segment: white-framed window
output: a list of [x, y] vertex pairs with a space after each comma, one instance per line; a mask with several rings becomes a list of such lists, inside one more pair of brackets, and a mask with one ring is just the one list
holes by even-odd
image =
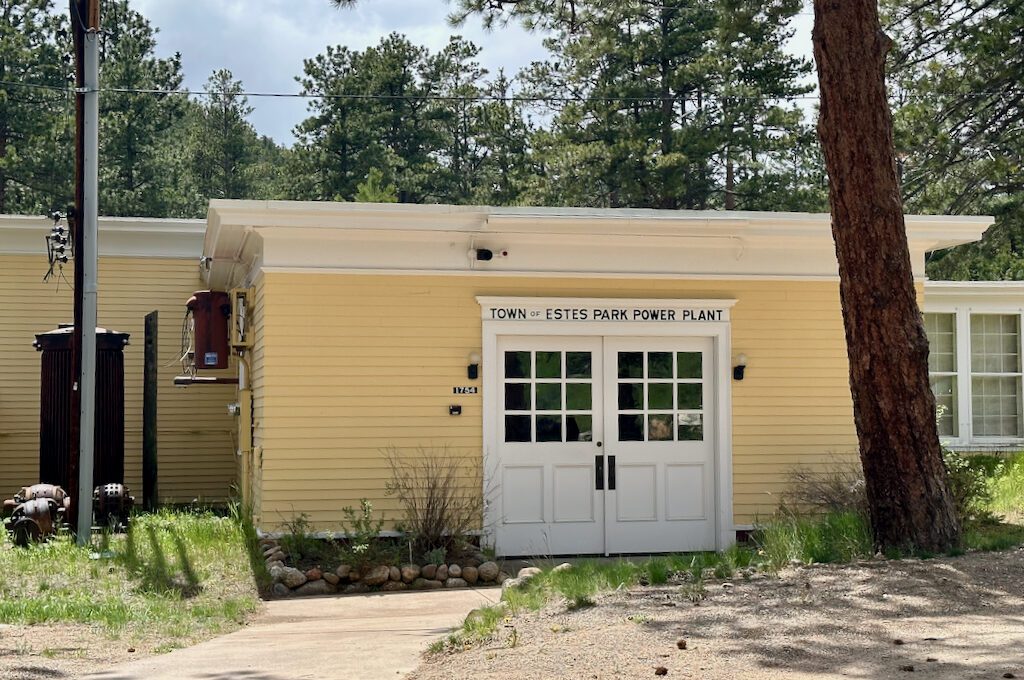
[[929, 380], [936, 400], [938, 429], [940, 437], [955, 438], [959, 437], [959, 426], [956, 321], [955, 313], [926, 313], [924, 316], [925, 326], [930, 345], [929, 360]]
[[1022, 434], [1021, 419], [1021, 401], [1020, 314], [970, 314], [970, 372], [972, 431], [974, 437], [1020, 438]]

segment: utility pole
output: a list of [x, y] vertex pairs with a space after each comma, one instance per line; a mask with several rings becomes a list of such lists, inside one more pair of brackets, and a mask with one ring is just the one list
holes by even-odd
[[71, 523], [76, 528], [77, 543], [84, 546], [91, 538], [96, 388], [96, 328], [97, 324], [98, 222], [99, 22], [100, 0], [70, 0], [70, 16], [75, 47], [76, 75], [75, 207], [74, 212], [75, 276], [75, 299], [73, 356], [72, 429], [72, 447], [69, 470], [72, 501]]

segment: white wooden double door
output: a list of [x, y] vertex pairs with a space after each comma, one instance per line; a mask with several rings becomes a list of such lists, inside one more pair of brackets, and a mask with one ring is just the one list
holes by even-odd
[[713, 339], [709, 338], [545, 337], [505, 337], [498, 338], [499, 379], [495, 470], [489, 475], [495, 487], [492, 517], [497, 551], [504, 555], [613, 554], [715, 549], [715, 438], [716, 428]]

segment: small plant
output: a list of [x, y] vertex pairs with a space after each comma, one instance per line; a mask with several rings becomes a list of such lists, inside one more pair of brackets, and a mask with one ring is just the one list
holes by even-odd
[[315, 564], [325, 560], [328, 546], [326, 541], [316, 538], [313, 534], [309, 514], [301, 513], [282, 522], [283, 533], [280, 539], [280, 545], [295, 564]]
[[447, 551], [443, 548], [434, 548], [423, 555], [424, 564], [442, 564], [446, 562]]
[[791, 469], [788, 475], [787, 491], [784, 497], [786, 505], [805, 512], [836, 513], [855, 512], [867, 516], [868, 506], [862, 469], [858, 461], [834, 457], [819, 471], [806, 466], [797, 466]]
[[436, 450], [420, 448], [411, 453], [392, 448], [383, 452], [392, 476], [386, 487], [387, 494], [396, 497], [402, 505], [404, 513], [402, 520], [417, 553], [424, 554], [437, 549], [444, 549], [446, 554], [456, 554], [465, 548], [469, 532], [481, 526], [484, 506], [481, 466], [472, 458], [453, 455], [447, 448]]
[[343, 559], [348, 563], [360, 569], [387, 561], [386, 557], [391, 551], [387, 550], [385, 545], [379, 536], [384, 523], [384, 519], [374, 519], [372, 503], [366, 498], [360, 500], [359, 510], [347, 505], [342, 511], [345, 519], [342, 523], [342, 528], [348, 539], [348, 543], [342, 551]]
[[974, 521], [987, 521], [993, 519], [989, 507], [992, 501], [992, 493], [984, 469], [980, 466], [972, 465], [970, 458], [943, 448], [943, 459], [947, 472], [949, 489], [953, 497], [957, 515], [963, 523]]

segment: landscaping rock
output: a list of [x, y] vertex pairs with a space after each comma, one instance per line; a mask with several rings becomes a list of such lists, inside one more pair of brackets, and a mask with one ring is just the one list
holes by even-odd
[[341, 580], [349, 579], [352, 569], [350, 565], [340, 565], [336, 570], [336, 574]]
[[308, 581], [316, 581], [321, 579], [323, 574], [319, 568], [315, 567], [306, 571], [305, 574]]
[[448, 566], [448, 573], [449, 577], [456, 578], [460, 578], [462, 574], [462, 569], [460, 565], [456, 564], [452, 564]]
[[395, 566], [391, 566], [389, 569], [389, 577], [390, 581], [400, 581], [402, 577], [401, 576], [401, 570]]
[[569, 571], [573, 569], [573, 564], [567, 563], [562, 563], [554, 567], [552, 570], [553, 573], [559, 573]]
[[470, 585], [476, 584], [479, 578], [478, 568], [471, 566], [464, 566], [462, 569], [462, 574], [461, 578], [465, 580]]
[[332, 573], [328, 572], [328, 573], [323, 574], [323, 579], [333, 586], [337, 586], [340, 580], [336, 573]]
[[494, 561], [485, 561], [480, 564], [478, 569], [480, 581], [489, 582], [496, 580], [499, 573], [499, 567]]
[[444, 582], [445, 588], [465, 588], [468, 584], [464, 579], [455, 577], [450, 577]]
[[494, 581], [499, 584], [503, 584], [512, 578], [510, 575], [502, 571], [498, 575]]
[[518, 580], [523, 578], [524, 582], [529, 580], [538, 576], [542, 573], [542, 569], [535, 567], [525, 567], [520, 569], [517, 575]]
[[529, 579], [515, 578], [509, 578], [502, 583], [502, 590], [503, 596], [506, 591], [519, 588], [523, 586], [527, 583]]
[[413, 589], [422, 590], [430, 590], [442, 588], [444, 584], [440, 581], [431, 579], [418, 578], [413, 581], [412, 587]]
[[271, 571], [271, 575], [274, 581], [278, 583], [282, 583], [290, 588], [297, 588], [307, 581], [306, 575], [301, 571], [292, 567], [278, 567]]
[[417, 579], [421, 575], [421, 570], [419, 566], [414, 564], [406, 564], [401, 567], [401, 579], [406, 583], [411, 583]]
[[361, 582], [356, 583], [352, 583], [344, 587], [342, 592], [345, 594], [357, 594], [369, 592], [369, 586]]
[[277, 560], [271, 560], [266, 563], [266, 568], [267, 566], [268, 571], [271, 571], [275, 568], [283, 568], [285, 565], [283, 561]]
[[363, 575], [358, 569], [353, 568], [349, 573], [348, 577], [350, 581], [355, 582], [360, 581]]
[[485, 562], [490, 561], [488, 557], [481, 552], [475, 552], [472, 558], [479, 563], [474, 566], [479, 566]]
[[278, 545], [278, 541], [275, 538], [265, 537], [258, 540], [258, 544], [261, 549], [264, 549], [270, 546], [274, 546]]
[[303, 596], [324, 595], [336, 592], [335, 588], [326, 581], [322, 579], [309, 581], [293, 591], [296, 596]]
[[479, 567], [483, 560], [480, 560], [475, 557], [470, 557], [462, 560], [462, 564], [463, 568], [470, 566], [475, 567]]
[[431, 580], [435, 578], [436, 572], [438, 567], [434, 564], [427, 564], [422, 567], [421, 573], [424, 579]]
[[285, 562], [287, 559], [287, 554], [280, 550], [276, 550], [267, 557], [268, 560], [271, 560]]
[[276, 544], [272, 544], [263, 548], [263, 556], [268, 557], [276, 552], [278, 552], [279, 548]]
[[361, 580], [368, 586], [379, 586], [386, 582], [390, 579], [390, 567], [384, 565], [373, 567]]
[[275, 583], [273, 587], [272, 592], [275, 597], [286, 597], [290, 596], [292, 591], [287, 586], [282, 583]]
[[388, 592], [393, 591], [399, 591], [404, 590], [408, 587], [407, 584], [401, 581], [388, 581], [381, 586], [380, 590]]
[[438, 566], [435, 575], [434, 579], [441, 581], [445, 581], [448, 577], [448, 566], [443, 564]]

